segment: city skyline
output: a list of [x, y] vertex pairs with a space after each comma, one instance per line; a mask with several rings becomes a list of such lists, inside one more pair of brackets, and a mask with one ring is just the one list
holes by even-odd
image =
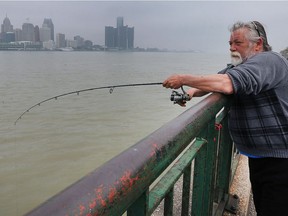
[[[87, 49], [92, 50], [94, 45], [94, 49], [99, 50], [97, 49], [114, 50], [116, 49], [121, 50], [134, 50], [134, 27], [128, 27], [128, 25], [124, 25], [124, 17], [117, 17], [116, 22], [116, 27], [109, 26], [105, 26], [105, 45], [93, 44], [91, 40], [83, 38], [79, 35], [73, 37], [73, 41], [65, 38], [65, 33], [58, 33], [54, 34], [54, 26], [53, 22], [51, 18], [45, 18], [41, 27], [27, 21], [22, 24], [22, 28], [14, 28], [8, 16], [6, 15], [1, 26], [0, 43], [6, 43], [1, 45], [1, 49], [12, 49], [17, 50], [25, 44], [31, 46], [28, 48], [37, 49], [51, 50], [68, 47], [71, 47], [75, 49]], [[6, 44], [14, 43], [10, 46]]]
[[[15, 33], [15, 41], [32, 41], [36, 42], [40, 41], [42, 42], [51, 40], [56, 42], [55, 37], [60, 34], [65, 36], [65, 32], [54, 33], [54, 26], [53, 22], [51, 18], [43, 18], [43, 24], [41, 25], [34, 24], [28, 21], [28, 20], [21, 25], [23, 26], [18, 27], [14, 27], [13, 23], [11, 23], [10, 19], [6, 13], [6, 16], [1, 24], [1, 33]], [[73, 37], [75, 40], [75, 37], [79, 37], [79, 33]], [[30, 31], [34, 32], [33, 35], [29, 35]], [[19, 36], [20, 32], [18, 31], [21, 31], [21, 36]], [[0, 39], [4, 39], [2, 38], [0, 37]], [[1, 41], [4, 42], [6, 41]]]
[[55, 28], [55, 33], [64, 33], [67, 39], [73, 39], [74, 36], [79, 35], [95, 44], [105, 45], [105, 26], [115, 26], [115, 19], [119, 16], [123, 16], [127, 25], [135, 27], [135, 36], [134, 47], [152, 48], [157, 47], [161, 49], [178, 50], [198, 50], [206, 52], [229, 52], [229, 46], [228, 41], [230, 35], [228, 29], [231, 24], [238, 20], [245, 21], [257, 20], [263, 23], [266, 28], [269, 42], [275, 51], [279, 51], [288, 47], [288, 29], [283, 28], [283, 23], [288, 17], [286, 10], [288, 7], [288, 2], [274, 2], [264, 1], [258, 2], [224, 1], [158, 1], [154, 2], [150, 1], [89, 1], [82, 2], [78, 1], [19, 1], [15, 2], [11, 1], [0, 2], [0, 15], [2, 19], [7, 15], [14, 27], [19, 27], [29, 18], [30, 22], [36, 25], [41, 25], [45, 17], [52, 18]]

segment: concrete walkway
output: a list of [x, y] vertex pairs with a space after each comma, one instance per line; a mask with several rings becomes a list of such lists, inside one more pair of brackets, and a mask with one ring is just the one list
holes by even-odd
[[[240, 201], [239, 202], [239, 207], [236, 213], [236, 216], [256, 216], [255, 208], [254, 207], [253, 200], [251, 192], [251, 186], [249, 178], [248, 158], [246, 156], [240, 155], [238, 166], [236, 170], [235, 175], [230, 188], [230, 194], [234, 195], [235, 194], [239, 197]], [[235, 214], [227, 213], [229, 212], [224, 212], [223, 216], [235, 216]]]

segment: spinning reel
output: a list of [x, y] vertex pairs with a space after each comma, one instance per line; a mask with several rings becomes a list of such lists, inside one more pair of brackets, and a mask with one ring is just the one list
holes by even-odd
[[189, 94], [187, 94], [184, 90], [182, 85], [181, 88], [183, 93], [175, 91], [172, 91], [172, 93], [170, 97], [170, 100], [174, 102], [175, 105], [176, 103], [180, 105], [182, 105], [186, 103], [186, 102], [190, 100], [190, 98]]

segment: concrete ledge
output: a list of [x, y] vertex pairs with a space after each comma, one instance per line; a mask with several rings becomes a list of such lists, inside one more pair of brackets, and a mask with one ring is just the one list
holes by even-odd
[[[229, 193], [233, 195], [235, 194], [238, 195], [239, 199], [240, 199], [238, 208], [236, 214], [238, 216], [245, 216], [250, 215], [249, 212], [249, 206], [251, 206], [250, 202], [251, 194], [251, 186], [249, 178], [248, 158], [246, 156], [240, 155], [238, 164], [230, 189]], [[222, 216], [234, 216], [236, 215], [225, 211]]]

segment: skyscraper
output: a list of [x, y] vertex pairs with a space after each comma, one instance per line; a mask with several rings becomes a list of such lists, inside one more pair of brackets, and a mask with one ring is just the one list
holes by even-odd
[[17, 28], [14, 30], [15, 34], [15, 41], [21, 41], [22, 39], [22, 29]]
[[35, 38], [34, 25], [30, 23], [24, 23], [22, 26], [22, 40], [25, 41], [35, 41]]
[[106, 26], [105, 29], [105, 45], [108, 49], [111, 48], [115, 48], [116, 46], [116, 28], [110, 26]]
[[127, 46], [129, 49], [133, 49], [134, 47], [134, 27], [130, 27], [132, 28], [127, 28]]
[[[6, 16], [3, 21], [3, 24], [1, 24], [1, 28], [0, 41], [3, 42], [10, 42], [15, 41], [15, 35], [13, 32], [13, 25], [11, 25], [11, 23], [9, 19], [6, 14]], [[14, 36], [12, 35], [14, 34]]]
[[40, 42], [41, 40], [41, 42], [45, 42], [51, 40], [52, 40], [51, 35], [51, 29], [48, 27], [45, 26], [39, 29]]
[[109, 49], [110, 48], [121, 50], [126, 50], [133, 49], [134, 47], [134, 27], [131, 28], [126, 25], [125, 27], [124, 25], [124, 21], [123, 17], [117, 17], [117, 27], [115, 28], [108, 26], [105, 27], [105, 46]]
[[59, 48], [64, 48], [66, 45], [65, 34], [58, 33], [57, 35], [56, 33], [56, 47]]
[[40, 42], [40, 30], [38, 25], [37, 24], [34, 28], [35, 42]]
[[46, 28], [46, 27], [50, 28], [51, 32], [50, 33], [51, 37], [50, 35], [50, 39], [54, 41], [54, 25], [52, 21], [53, 20], [49, 18], [45, 18], [42, 25], [42, 28]]
[[4, 20], [3, 19], [3, 24], [1, 24], [1, 33], [12, 32], [13, 32], [13, 25], [11, 25], [11, 23], [8, 17], [7, 18], [7, 14]]

